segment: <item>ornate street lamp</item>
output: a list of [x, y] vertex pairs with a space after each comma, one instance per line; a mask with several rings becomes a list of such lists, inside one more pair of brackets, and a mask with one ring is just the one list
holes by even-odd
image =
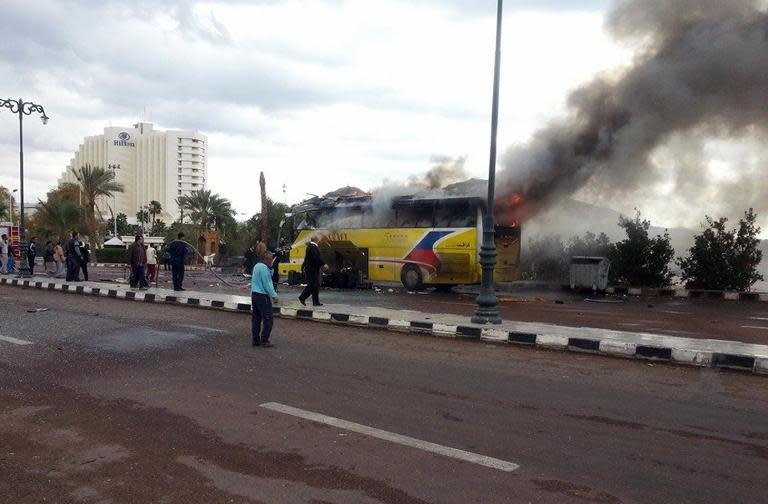
[[20, 246], [21, 259], [20, 263], [18, 276], [26, 278], [31, 276], [27, 259], [28, 247], [25, 230], [24, 187], [23, 129], [23, 116], [35, 113], [40, 113], [43, 124], [47, 124], [49, 118], [45, 113], [44, 108], [40, 105], [35, 104], [31, 102], [25, 102], [21, 99], [16, 100], [8, 99], [0, 99], [0, 107], [9, 108], [12, 113], [18, 114], [19, 120], [20, 167], [20, 215], [19, 224]]
[[494, 212], [495, 186], [496, 146], [498, 120], [500, 57], [502, 14], [502, 6], [503, 0], [498, 0], [497, 9], [496, 42], [493, 93], [490, 156], [487, 202], [486, 210], [483, 221], [483, 239], [480, 254], [480, 262], [482, 269], [482, 274], [480, 294], [477, 298], [477, 305], [475, 313], [471, 319], [472, 323], [485, 324], [500, 324], [501, 320], [498, 308], [498, 302], [494, 290], [494, 271], [496, 263], [495, 225]]

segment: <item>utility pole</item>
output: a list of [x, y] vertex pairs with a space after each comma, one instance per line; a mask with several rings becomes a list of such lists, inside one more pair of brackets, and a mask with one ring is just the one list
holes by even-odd
[[268, 202], [266, 192], [265, 181], [265, 177], [263, 172], [261, 172], [260, 175], [261, 203], [261, 240], [266, 246], [268, 239], [268, 233], [269, 229], [268, 224], [269, 211], [268, 206]]

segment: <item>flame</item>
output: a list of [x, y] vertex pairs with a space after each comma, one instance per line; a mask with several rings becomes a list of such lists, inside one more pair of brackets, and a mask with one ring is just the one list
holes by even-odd
[[510, 196], [497, 199], [494, 206], [495, 215], [497, 220], [500, 225], [511, 227], [517, 227], [522, 219], [522, 215], [524, 207], [523, 202], [524, 199], [522, 195], [518, 193], [514, 193]]

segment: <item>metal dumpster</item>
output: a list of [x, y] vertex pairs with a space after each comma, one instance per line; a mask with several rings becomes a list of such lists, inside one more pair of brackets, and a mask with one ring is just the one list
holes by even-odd
[[572, 256], [570, 266], [570, 285], [571, 289], [590, 289], [594, 291], [605, 291], [608, 285], [608, 277], [610, 265], [610, 261], [605, 257], [591, 256]]

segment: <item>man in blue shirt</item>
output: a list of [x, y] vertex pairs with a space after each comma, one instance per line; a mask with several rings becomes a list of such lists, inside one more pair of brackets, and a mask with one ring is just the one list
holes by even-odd
[[273, 285], [271, 267], [274, 259], [270, 252], [264, 251], [252, 271], [252, 283], [251, 287], [252, 299], [252, 346], [273, 347], [269, 340], [273, 324], [273, 318], [272, 303], [278, 303], [277, 295]]

